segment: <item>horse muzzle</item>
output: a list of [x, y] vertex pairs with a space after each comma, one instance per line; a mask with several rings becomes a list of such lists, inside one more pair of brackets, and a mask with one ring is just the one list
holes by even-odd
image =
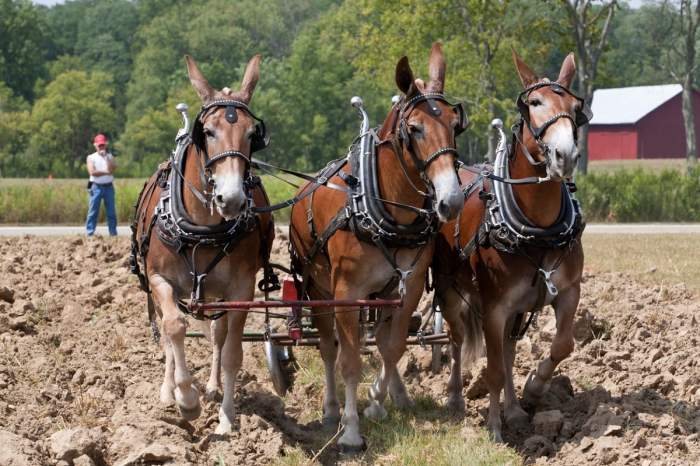
[[438, 192], [438, 195], [435, 201], [435, 209], [441, 222], [445, 222], [456, 218], [463, 208], [464, 202], [464, 196], [461, 190], [456, 191], [452, 191], [443, 195]]
[[229, 191], [227, 192], [215, 192], [213, 199], [213, 203], [218, 213], [227, 221], [231, 220], [243, 213], [247, 207], [246, 197], [242, 191]]
[[547, 173], [553, 181], [561, 181], [572, 178], [580, 155], [577, 149], [570, 153], [564, 153], [555, 148], [549, 148], [549, 162], [547, 166]]

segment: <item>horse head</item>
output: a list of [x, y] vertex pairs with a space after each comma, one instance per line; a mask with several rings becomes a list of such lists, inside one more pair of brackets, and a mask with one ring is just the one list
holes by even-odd
[[202, 101], [202, 110], [194, 124], [193, 140], [199, 151], [204, 157], [203, 165], [206, 181], [210, 186], [204, 187], [212, 190], [212, 202], [219, 214], [226, 220], [231, 220], [245, 211], [248, 205], [245, 182], [248, 177], [250, 168], [250, 153], [265, 146], [264, 124], [247, 108], [259, 78], [260, 55], [255, 55], [247, 65], [239, 90], [235, 92], [228, 88], [217, 90], [211, 87], [191, 57], [186, 55], [189, 78], [193, 87]]
[[535, 160], [530, 162], [536, 165], [546, 165], [547, 174], [552, 180], [559, 181], [571, 178], [579, 157], [577, 142], [578, 127], [587, 124], [591, 116], [584, 100], [573, 94], [569, 89], [576, 71], [573, 52], [569, 54], [562, 63], [558, 78], [554, 81], [538, 77], [524, 61], [513, 51], [515, 66], [524, 89], [518, 98], [517, 104], [523, 120], [522, 133], [522, 143]]
[[454, 105], [450, 104], [443, 95], [446, 67], [441, 44], [435, 42], [431, 49], [429, 64], [429, 79], [427, 83], [420, 79], [415, 78], [407, 57], [402, 57], [396, 67], [396, 84], [405, 96], [394, 107], [398, 111], [397, 126], [394, 131], [404, 150], [398, 156], [410, 160], [403, 165], [408, 167], [412, 163], [413, 167], [423, 180], [430, 191], [434, 191], [434, 203], [433, 207], [442, 222], [455, 218], [463, 207], [464, 198], [456, 171], [457, 152], [455, 138], [466, 129], [468, 122], [462, 104]]

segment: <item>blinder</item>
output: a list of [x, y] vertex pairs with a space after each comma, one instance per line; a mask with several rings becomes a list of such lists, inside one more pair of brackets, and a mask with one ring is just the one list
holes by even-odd
[[463, 102], [459, 102], [452, 107], [457, 111], [457, 113], [459, 118], [457, 126], [455, 130], [455, 137], [461, 134], [467, 129], [470, 124]]
[[[462, 102], [454, 104], [450, 102], [441, 94], [433, 93], [428, 94], [421, 94], [408, 100], [404, 104], [399, 113], [399, 137], [404, 143], [408, 149], [412, 152], [411, 143], [411, 139], [406, 122], [406, 117], [410, 112], [406, 113], [406, 110], [418, 103], [424, 101], [428, 103], [431, 113], [435, 116], [439, 116], [443, 113], [435, 103], [436, 99], [452, 107], [459, 118], [455, 130], [455, 138], [464, 132], [469, 126], [469, 118]], [[425, 166], [429, 165], [426, 162]]]

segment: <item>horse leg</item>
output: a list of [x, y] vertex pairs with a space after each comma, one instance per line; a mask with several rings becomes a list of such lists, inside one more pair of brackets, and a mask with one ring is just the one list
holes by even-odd
[[160, 399], [162, 404], [166, 406], [172, 406], [175, 402], [174, 392], [175, 386], [174, 373], [174, 358], [171, 346], [168, 342], [166, 338], [163, 338], [161, 343], [165, 358], [165, 369], [164, 380], [161, 386], [160, 393]]
[[503, 346], [505, 322], [507, 309], [502, 306], [497, 306], [486, 311], [484, 318], [484, 333], [487, 351], [487, 366], [485, 375], [485, 379], [489, 392], [489, 407], [487, 423], [487, 427], [491, 434], [494, 441], [499, 442], [503, 441], [501, 432], [502, 424], [501, 420], [500, 397], [503, 387], [505, 378], [504, 355]]
[[213, 401], [217, 398], [218, 391], [221, 385], [221, 356], [222, 348], [225, 343], [227, 330], [227, 315], [223, 315], [221, 318], [211, 321], [209, 325], [211, 330], [212, 360], [210, 376], [206, 386], [206, 391], [205, 396], [207, 400]]
[[375, 419], [383, 419], [386, 415], [386, 411], [382, 405], [388, 389], [397, 408], [406, 409], [414, 405], [408, 395], [397, 369], [397, 365], [406, 348], [406, 344], [412, 313], [417, 308], [423, 289], [422, 274], [412, 274], [406, 284], [407, 293], [402, 307], [396, 309], [382, 308], [380, 318], [384, 318], [387, 314], [391, 319], [381, 320], [375, 333], [378, 349], [382, 358], [382, 368], [370, 390], [370, 404], [364, 411], [365, 416]]
[[[193, 379], [187, 368], [184, 344], [186, 329], [186, 321], [176, 305], [172, 288], [164, 279], [156, 275], [150, 279], [153, 296], [163, 312], [163, 331], [165, 339], [166, 351], [166, 384], [168, 380], [168, 370], [172, 371], [173, 375], [175, 401], [183, 418], [189, 421], [197, 418], [201, 413], [201, 406], [199, 400], [199, 393], [192, 383]], [[168, 351], [170, 351], [173, 368], [168, 368]], [[161, 397], [164, 390], [162, 386]]]
[[[335, 318], [339, 343], [339, 363], [341, 372], [345, 385], [345, 401], [344, 410], [341, 420], [344, 430], [337, 443], [341, 452], [350, 454], [362, 451], [365, 447], [365, 442], [360, 434], [359, 417], [357, 409], [357, 389], [361, 375], [361, 365], [359, 329], [359, 308], [350, 313], [348, 308], [336, 308], [336, 314]], [[335, 299], [358, 299], [367, 295], [356, 289], [356, 284], [342, 282], [335, 286]]]
[[331, 313], [333, 308], [319, 308], [318, 312], [323, 315], [314, 316], [314, 322], [315, 326], [319, 332], [320, 339], [319, 348], [324, 365], [325, 373], [325, 387], [323, 403], [323, 415], [322, 422], [324, 426], [336, 426], [340, 420], [340, 410], [336, 390], [335, 364], [338, 352], [334, 329], [334, 317]]
[[574, 348], [573, 324], [580, 297], [580, 284], [561, 291], [552, 304], [555, 311], [557, 330], [552, 343], [549, 357], [541, 361], [536, 371], [530, 374], [524, 388], [523, 397], [526, 403], [536, 405], [547, 389], [547, 385], [559, 363], [571, 354]]
[[[504, 359], [505, 369], [504, 412], [506, 424], [510, 427], [516, 429], [525, 426], [529, 420], [528, 414], [524, 411], [520, 405], [515, 392], [513, 377], [513, 366], [516, 353], [517, 344], [517, 340], [511, 337], [509, 332], [504, 337]], [[514, 322], [514, 319], [509, 319], [506, 329], [511, 329]]]
[[462, 393], [463, 384], [462, 377], [462, 346], [464, 343], [465, 325], [466, 321], [464, 315], [469, 309], [454, 289], [451, 287], [439, 294], [440, 311], [446, 321], [449, 325], [450, 333], [450, 346], [451, 354], [450, 375], [447, 386], [447, 394], [448, 396], [446, 406], [450, 412], [463, 413], [465, 410], [465, 403]]
[[241, 367], [243, 358], [242, 341], [243, 332], [247, 315], [245, 312], [230, 312], [228, 316], [227, 331], [221, 354], [221, 363], [223, 374], [223, 398], [219, 413], [219, 424], [214, 433], [221, 435], [231, 433], [233, 424], [235, 412], [234, 400], [236, 376]]
[[370, 404], [363, 412], [364, 416], [371, 419], [378, 420], [384, 419], [388, 414], [382, 405], [386, 397], [387, 391], [387, 384], [390, 378], [387, 373], [387, 367], [385, 363], [383, 355], [388, 349], [388, 339], [390, 336], [390, 324], [388, 320], [384, 320], [391, 311], [390, 309], [382, 308], [378, 310], [377, 320], [375, 324], [374, 334], [376, 343], [383, 360], [382, 366], [378, 375], [369, 390]]

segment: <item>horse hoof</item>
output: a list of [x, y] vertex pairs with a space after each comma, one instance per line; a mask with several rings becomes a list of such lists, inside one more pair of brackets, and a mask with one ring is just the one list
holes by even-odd
[[357, 455], [363, 452], [367, 449], [366, 441], [365, 441], [364, 437], [361, 437], [361, 443], [357, 445], [353, 444], [343, 443], [339, 440], [337, 446], [338, 444], [338, 449], [340, 454], [344, 456], [352, 456]]
[[394, 407], [398, 409], [403, 411], [411, 409], [415, 407], [415, 402], [406, 394], [405, 393], [398, 395], [393, 395], [391, 396]]
[[206, 401], [214, 402], [217, 401], [221, 401], [221, 397], [217, 389], [209, 390], [208, 388], [205, 393], [204, 397]]
[[537, 380], [536, 372], [532, 371], [529, 375], [524, 387], [523, 392], [523, 400], [527, 405], [532, 406], [536, 406], [541, 398], [545, 390], [544, 383]]
[[504, 443], [503, 440], [502, 436], [500, 431], [496, 430], [490, 430], [489, 432], [489, 436], [491, 440], [495, 443], [501, 444]]
[[323, 416], [322, 419], [322, 424], [323, 428], [328, 429], [337, 429], [338, 425], [340, 421], [340, 416], [338, 415], [330, 415], [328, 416]]
[[195, 406], [191, 408], [187, 408], [183, 406], [179, 405], [178, 407], [182, 418], [188, 421], [192, 421], [198, 418], [201, 414], [201, 404], [198, 402]]
[[529, 416], [522, 408], [518, 407], [512, 410], [511, 412], [506, 412], [505, 417], [506, 425], [510, 428], [517, 431], [524, 430], [529, 424]]
[[452, 398], [448, 398], [446, 405], [446, 409], [451, 413], [456, 415], [463, 414], [466, 410], [466, 405], [464, 399], [460, 396]]
[[232, 427], [230, 424], [226, 423], [220, 423], [215, 430], [215, 434], [223, 436], [223, 435], [227, 435], [232, 433]]
[[160, 401], [163, 406], [168, 407], [173, 406], [176, 402], [174, 394], [174, 388], [166, 386], [167, 385], [162, 385], [160, 391]]
[[384, 420], [387, 416], [387, 412], [385, 408], [377, 402], [373, 402], [363, 411], [364, 417], [377, 421]]
[[173, 406], [175, 403], [175, 399], [171, 392], [170, 394], [165, 394], [161, 393], [160, 400], [162, 406], [167, 408]]

